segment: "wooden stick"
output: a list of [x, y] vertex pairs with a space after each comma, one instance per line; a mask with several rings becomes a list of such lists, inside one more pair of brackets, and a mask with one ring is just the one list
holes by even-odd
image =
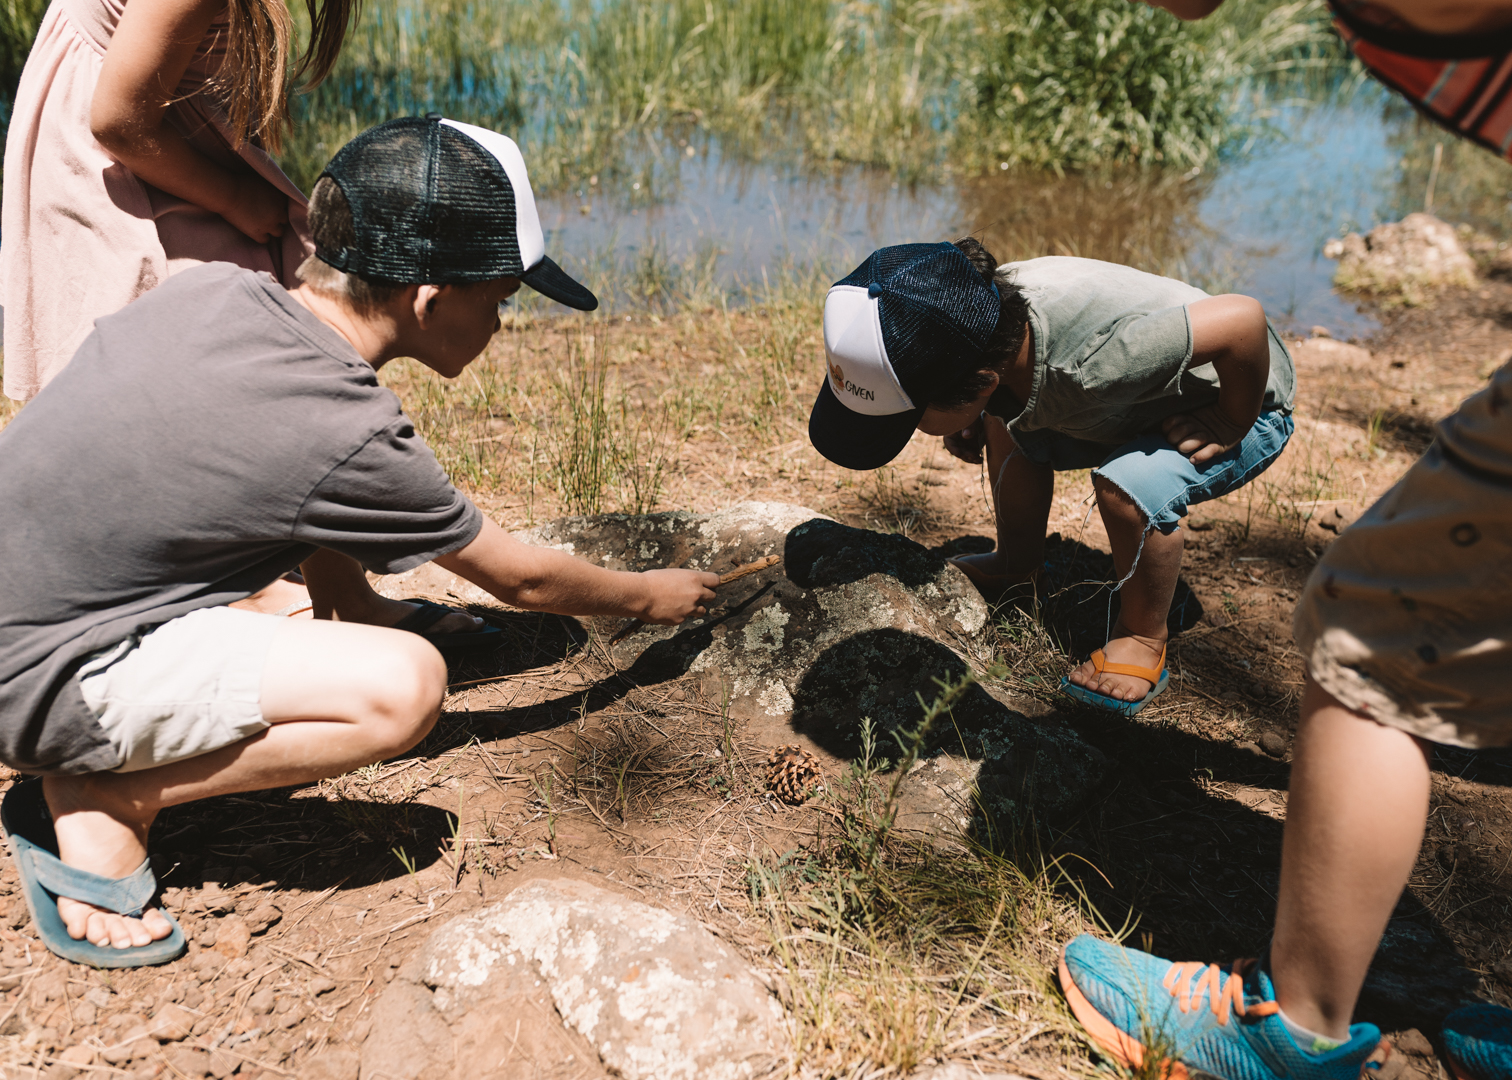
[[[719, 585], [724, 585], [751, 574], [767, 569], [780, 563], [781, 556], [773, 554], [740, 566], [720, 576]], [[626, 624], [607, 643], [612, 646], [645, 625], [642, 620], [636, 619]]]

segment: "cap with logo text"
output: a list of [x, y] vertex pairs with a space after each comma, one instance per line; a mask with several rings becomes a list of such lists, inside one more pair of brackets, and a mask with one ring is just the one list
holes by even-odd
[[433, 115], [391, 120], [359, 134], [336, 154], [323, 172], [339, 186], [351, 209], [355, 237], [353, 243], [338, 250], [317, 249], [316, 256], [337, 269], [377, 281], [400, 283], [461, 284], [515, 277], [551, 299], [580, 310], [594, 310], [598, 299], [546, 255], [543, 233], [522, 155], [515, 142], [500, 133]]
[[811, 444], [829, 460], [848, 469], [867, 470], [887, 464], [905, 448], [931, 400], [972, 373], [992, 364], [987, 348], [1002, 315], [999, 294], [953, 243], [897, 245], [876, 250], [858, 268], [831, 287], [826, 300], [823, 325], [827, 371], [809, 420]]

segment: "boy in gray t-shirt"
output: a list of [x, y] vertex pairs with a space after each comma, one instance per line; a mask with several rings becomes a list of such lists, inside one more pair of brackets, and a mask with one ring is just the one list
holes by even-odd
[[1106, 645], [1068, 675], [1061, 687], [1070, 697], [1132, 716], [1166, 686], [1166, 622], [1181, 562], [1183, 538], [1178, 526], [1189, 506], [1231, 492], [1256, 477], [1281, 453], [1293, 429], [1294, 372], [1290, 357], [1255, 300], [1239, 295], [1211, 296], [1185, 283], [1089, 259], [1050, 257], [999, 266], [977, 240], [965, 239], [952, 244], [911, 244], [881, 249], [829, 291], [823, 320], [828, 372], [811, 415], [810, 440], [830, 460], [852, 469], [878, 468], [899, 454], [916, 430], [943, 437], [951, 454], [977, 464], [985, 448], [997, 519], [998, 550], [953, 560], [983, 591], [998, 594], [1031, 583], [1042, 563], [1055, 470], [1091, 469], [1098, 505], [1108, 533], [1121, 596], [1120, 616]]
[[0, 436], [0, 760], [41, 777], [9, 789], [0, 809], [39, 935], [53, 952], [100, 967], [165, 962], [184, 951], [183, 933], [155, 903], [144, 840], [160, 808], [208, 796], [310, 782], [394, 755], [418, 743], [439, 717], [447, 670], [435, 647], [413, 632], [353, 623], [285, 618], [227, 607], [320, 552], [338, 552], [381, 574], [435, 561], [516, 607], [572, 614], [606, 614], [672, 625], [703, 611], [717, 576], [682, 569], [623, 574], [513, 540], [454, 488], [375, 371], [395, 356], [412, 356], [449, 379], [461, 373], [499, 329], [498, 307], [524, 283], [565, 304], [590, 310], [597, 301], [547, 258], [522, 156], [503, 135], [435, 117], [392, 121], [360, 136], [337, 154], [316, 186], [309, 214], [317, 252], [299, 271], [304, 284], [290, 293], [268, 277], [218, 262], [184, 271], [99, 325], [68, 367]]

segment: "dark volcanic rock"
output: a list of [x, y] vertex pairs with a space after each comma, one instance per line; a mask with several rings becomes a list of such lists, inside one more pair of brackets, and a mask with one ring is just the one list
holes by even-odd
[[[933, 679], [984, 667], [992, 655], [986, 604], [964, 576], [939, 555], [901, 536], [852, 528], [803, 508], [783, 504], [747, 503], [708, 516], [677, 512], [640, 516], [610, 515], [554, 521], [520, 536], [527, 542], [557, 547], [614, 569], [684, 566], [722, 573], [774, 553], [782, 563], [721, 588], [719, 605], [706, 618], [678, 627], [644, 627], [615, 644], [612, 655], [628, 677], [642, 686], [695, 673], [709, 698], [722, 702], [759, 742], [774, 746], [800, 739], [839, 759], [861, 755], [864, 722], [874, 725], [876, 755], [897, 757], [890, 732], [914, 726], [921, 716], [919, 697], [930, 702], [938, 691]], [[994, 687], [974, 687], [932, 735], [928, 747], [937, 768], [922, 769], [904, 810], [903, 824], [933, 829], [971, 822], [973, 782], [988, 813], [1005, 824], [1055, 816], [1078, 806], [1103, 773], [1103, 757], [1066, 728], [1029, 719], [1044, 708]], [[608, 637], [619, 627], [607, 624], [596, 628]]]

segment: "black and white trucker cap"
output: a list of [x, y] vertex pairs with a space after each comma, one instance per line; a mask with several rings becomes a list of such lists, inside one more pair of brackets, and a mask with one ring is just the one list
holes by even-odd
[[316, 255], [337, 269], [375, 280], [399, 283], [462, 284], [514, 276], [547, 297], [582, 311], [598, 307], [597, 298], [546, 255], [544, 237], [522, 154], [515, 142], [498, 132], [433, 115], [395, 119], [365, 131], [342, 147], [323, 171], [340, 187], [351, 208], [355, 237], [353, 244], [334, 251], [317, 248]]
[[810, 417], [809, 434], [813, 446], [830, 461], [852, 470], [870, 470], [886, 465], [904, 449], [929, 403], [943, 390], [960, 384], [966, 376], [993, 363], [987, 350], [1001, 317], [1001, 300], [995, 285], [988, 283], [960, 250], [951, 243], [897, 245], [876, 250], [858, 268], [831, 287], [826, 300], [823, 325], [827, 372]]

